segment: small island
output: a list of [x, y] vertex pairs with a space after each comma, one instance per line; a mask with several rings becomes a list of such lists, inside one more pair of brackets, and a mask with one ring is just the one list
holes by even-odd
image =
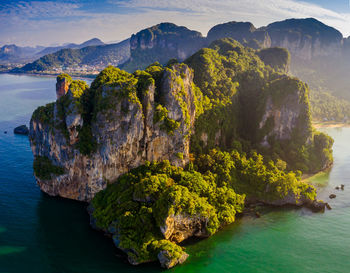
[[208, 48], [201, 49], [181, 63], [171, 59], [166, 65], [155, 63], [144, 69], [130, 73], [111, 66], [103, 69], [89, 87], [85, 82], [73, 80], [68, 74], [57, 76], [57, 101], [37, 109], [32, 115], [29, 135], [34, 157], [34, 173], [40, 188], [50, 195], [88, 202], [92, 226], [111, 236], [115, 245], [126, 254], [131, 265], [159, 260], [162, 267], [170, 268], [185, 261], [189, 254], [178, 244], [192, 237], [204, 238], [214, 234], [222, 227], [234, 222], [237, 215], [242, 213], [245, 205], [257, 202], [277, 206], [289, 205], [309, 207], [314, 210], [322, 210], [327, 204], [317, 200], [316, 189], [301, 179], [303, 173], [316, 173], [331, 166], [333, 141], [329, 136], [315, 130], [311, 124], [308, 86], [298, 79], [287, 74], [290, 60], [289, 51], [280, 48], [254, 49], [246, 47], [234, 40], [226, 38], [212, 42]]

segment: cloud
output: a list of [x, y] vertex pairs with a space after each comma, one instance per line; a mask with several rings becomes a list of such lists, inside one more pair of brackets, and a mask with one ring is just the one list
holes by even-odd
[[27, 2], [23, 1], [20, 1], [14, 4], [3, 4], [0, 10], [0, 14], [2, 18], [10, 19], [11, 22], [14, 18], [33, 19], [38, 20], [48, 18], [63, 18], [69, 16], [76, 15], [77, 10], [80, 6], [78, 4], [49, 1], [44, 2], [36, 1]]
[[340, 30], [346, 35], [350, 35], [350, 14], [336, 12], [313, 4], [291, 0], [175, 0], [129, 0], [125, 1], [117, 0], [97, 1], [87, 7], [86, 1], [75, 0], [67, 2], [47, 1], [21, 1], [14, 4], [0, 4], [0, 44], [13, 43], [24, 45], [47, 44], [69, 42], [82, 42], [93, 37], [98, 37], [105, 41], [124, 39], [142, 29], [164, 21], [176, 23], [201, 32], [205, 35], [213, 25], [229, 21], [249, 21], [259, 27], [275, 21], [290, 18], [297, 18], [314, 17]]
[[[137, 9], [142, 9], [146, 12], [151, 12], [156, 10], [166, 12], [182, 10], [188, 11], [181, 17], [194, 16], [193, 24], [197, 25], [197, 27], [206, 33], [208, 23], [216, 23], [220, 21], [224, 22], [233, 20], [238, 21], [250, 21], [258, 26], [262, 26], [276, 20], [280, 20], [288, 18], [297, 18], [314, 17], [324, 22], [339, 28], [343, 31], [349, 34], [350, 32], [349, 26], [350, 18], [349, 14], [341, 14], [321, 7], [317, 5], [304, 2], [298, 2], [291, 0], [209, 0], [175, 0], [132, 0], [123, 2], [112, 0], [109, 0], [119, 6]], [[201, 18], [204, 20], [195, 22], [197, 18]]]

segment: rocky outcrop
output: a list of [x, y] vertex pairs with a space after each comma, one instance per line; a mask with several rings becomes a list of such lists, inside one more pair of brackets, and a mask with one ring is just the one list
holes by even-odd
[[67, 77], [59, 77], [57, 78], [56, 89], [56, 93], [57, 99], [61, 98], [63, 96], [68, 92], [69, 86], [71, 82], [71, 79]]
[[180, 215], [171, 215], [166, 218], [164, 222], [165, 222], [164, 226], [160, 227], [160, 229], [165, 239], [169, 240], [176, 243], [179, 243], [189, 238], [194, 237], [199, 237], [201, 238], [210, 236], [207, 231], [208, 218], [203, 217], [199, 216], [191, 216], [179, 214]]
[[219, 39], [226, 38], [231, 38], [242, 43], [248, 42], [252, 40], [256, 40], [261, 46], [261, 47], [266, 48], [271, 46], [271, 40], [269, 35], [267, 31], [263, 29], [256, 29], [252, 23], [248, 22], [237, 22], [234, 21], [226, 23], [217, 25], [210, 29], [207, 36], [208, 43]]
[[[157, 102], [155, 98], [156, 87], [153, 79], [138, 99], [136, 95], [136, 85], [129, 88], [134, 91], [128, 96], [123, 97], [114, 95], [121, 87], [117, 85], [105, 85], [101, 87], [101, 93], [102, 99], [109, 103], [110, 107], [97, 112], [91, 125], [87, 126], [70, 91], [62, 99], [66, 102], [59, 100], [54, 104], [52, 112], [53, 119], [48, 122], [40, 118], [38, 113], [34, 113], [30, 125], [30, 135], [31, 145], [34, 156], [40, 156], [49, 158], [53, 164], [65, 168], [65, 174], [57, 176], [53, 175], [51, 180], [44, 180], [36, 177], [40, 187], [45, 193], [83, 201], [90, 201], [96, 193], [105, 188], [108, 182], [112, 182], [122, 174], [142, 164], [146, 161], [161, 160], [168, 160], [178, 166], [182, 166], [189, 161], [189, 135], [193, 125], [196, 112], [195, 99], [195, 92], [193, 88], [193, 72], [185, 65], [174, 65], [171, 69], [167, 68], [162, 74], [160, 84], [157, 88]], [[92, 143], [79, 143], [84, 126], [91, 128], [92, 140], [96, 142], [96, 150], [87, 156], [78, 149], [79, 145], [86, 147]], [[160, 106], [165, 111], [165, 117], [155, 117]], [[58, 89], [63, 85], [59, 82]], [[42, 111], [50, 111], [48, 108]]]
[[267, 26], [266, 29], [271, 38], [272, 46], [287, 48], [293, 56], [303, 60], [310, 60], [314, 58], [328, 56], [338, 56], [341, 54], [343, 43], [343, 37], [341, 33], [335, 29], [326, 25], [315, 19], [311, 18], [305, 19], [291, 19], [273, 23]]
[[27, 126], [26, 125], [22, 125], [17, 127], [14, 129], [14, 134], [28, 135], [29, 134], [29, 130]]
[[306, 85], [299, 81], [299, 80], [287, 77], [283, 77], [269, 84], [269, 89], [267, 89], [267, 96], [265, 106], [261, 120], [259, 124], [259, 128], [263, 133], [263, 138], [261, 142], [262, 146], [270, 146], [268, 140], [272, 137], [278, 141], [285, 141], [292, 140], [292, 138], [296, 138], [296, 132], [298, 132], [298, 137], [306, 140], [311, 137], [311, 127], [310, 122], [309, 107], [306, 99], [308, 91]]
[[175, 259], [170, 255], [169, 251], [165, 250], [161, 250], [158, 255], [158, 259], [160, 263], [163, 268], [169, 269], [179, 264], [182, 264], [187, 259], [189, 255], [187, 253], [183, 252], [181, 256], [179, 258], [175, 258]]
[[206, 45], [206, 40], [201, 33], [194, 31], [182, 26], [178, 26], [171, 23], [162, 23], [143, 30], [131, 36], [130, 43], [130, 50], [131, 56], [128, 62], [120, 66], [124, 69], [131, 72], [137, 69], [143, 69], [152, 63], [157, 61], [162, 64], [166, 63], [171, 59], [175, 58], [182, 61], [198, 50]]

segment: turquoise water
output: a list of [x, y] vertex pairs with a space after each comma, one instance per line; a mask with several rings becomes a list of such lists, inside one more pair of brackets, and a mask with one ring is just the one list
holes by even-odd
[[[55, 78], [20, 76], [0, 74], [0, 273], [91, 273], [140, 272], [162, 272], [156, 264], [137, 266], [131, 266], [125, 262], [110, 240], [89, 227], [85, 204], [58, 198], [52, 198], [40, 192], [32, 174], [32, 156], [27, 137], [12, 134], [14, 126], [28, 122], [31, 112], [38, 106], [54, 100], [55, 96]], [[318, 189], [320, 198], [330, 203], [334, 209], [323, 214], [314, 214], [305, 209], [265, 209], [260, 219], [244, 217], [207, 240], [203, 240], [187, 247], [190, 257], [186, 263], [168, 272], [289, 272], [350, 272], [350, 147], [348, 143], [350, 139], [350, 128], [324, 130], [335, 138], [334, 153], [335, 163], [330, 173], [326, 177], [326, 185]], [[340, 184], [345, 184], [345, 191], [335, 191], [334, 187]], [[337, 194], [337, 199], [329, 200], [328, 195], [333, 192]]]

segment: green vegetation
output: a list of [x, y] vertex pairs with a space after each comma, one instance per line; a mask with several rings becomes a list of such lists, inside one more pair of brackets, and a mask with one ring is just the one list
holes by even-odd
[[[197, 155], [208, 152], [212, 149], [218, 147], [225, 151], [233, 149], [237, 140], [241, 143], [243, 151], [249, 152], [254, 148], [264, 155], [267, 161], [281, 159], [287, 163], [287, 170], [300, 170], [306, 172], [316, 172], [322, 169], [326, 164], [323, 159], [327, 158], [331, 160], [330, 154], [332, 144], [331, 140], [322, 142], [323, 147], [317, 146], [323, 155], [316, 160], [315, 156], [320, 156], [316, 151], [311, 124], [307, 85], [295, 78], [287, 76], [269, 65], [265, 65], [258, 55], [265, 51], [267, 57], [272, 52], [261, 50], [257, 52], [249, 48], [245, 48], [237, 42], [230, 39], [222, 39], [211, 44], [210, 48], [200, 50], [185, 62], [194, 69], [195, 74], [194, 81], [207, 98], [203, 99], [204, 114], [200, 115], [195, 124], [195, 132], [191, 138], [191, 151]], [[271, 100], [273, 109], [279, 109], [283, 106], [287, 106], [292, 111], [298, 111], [299, 115], [293, 124], [294, 128], [290, 133], [290, 138], [286, 140], [276, 138], [273, 131], [275, 125], [272, 117], [268, 118], [262, 127], [261, 120], [266, 111], [266, 106]], [[289, 55], [282, 50], [281, 54], [284, 64], [288, 63]], [[267, 143], [263, 146], [264, 138]]]
[[[188, 56], [192, 54], [205, 45], [206, 39], [198, 32], [189, 30], [185, 27], [178, 26], [171, 23], [162, 23], [143, 30], [132, 36], [130, 40], [131, 48], [131, 58], [119, 67], [127, 71], [132, 72], [138, 69], [144, 69], [150, 65], [151, 63], [158, 62], [163, 65], [167, 63], [170, 59], [177, 58], [184, 58], [183, 55]], [[146, 45], [144, 49], [141, 44]]]
[[72, 81], [69, 87], [70, 91], [71, 91], [73, 96], [75, 99], [79, 99], [83, 94], [89, 87], [85, 81], [79, 80], [74, 80], [76, 81]]
[[64, 169], [61, 167], [52, 164], [52, 163], [48, 157], [42, 156], [37, 156], [34, 158], [33, 167], [35, 176], [43, 180], [48, 180], [52, 178], [52, 175], [60, 175], [64, 174]]
[[301, 181], [301, 172], [285, 172], [286, 163], [279, 159], [275, 164], [272, 160], [264, 164], [264, 157], [253, 151], [250, 158], [236, 150], [230, 153], [216, 150], [211, 150], [209, 154], [202, 155], [196, 159], [195, 163], [199, 171], [203, 173], [210, 172], [216, 175], [217, 184], [223, 184], [233, 188], [238, 194], [247, 194], [247, 199], [260, 201], [270, 203], [274, 201], [283, 200], [289, 194], [296, 196], [296, 204], [301, 203], [301, 200], [306, 198], [312, 201], [316, 199], [316, 189], [306, 183]]
[[290, 54], [288, 50], [284, 48], [268, 48], [266, 49], [261, 49], [261, 50], [257, 52], [257, 54], [265, 64], [270, 66], [278, 71], [285, 72], [287, 72], [289, 68], [290, 64]]
[[[231, 39], [214, 41], [209, 47], [201, 50], [185, 61], [192, 70], [172, 59], [165, 68], [157, 62], [142, 70], [137, 70], [132, 74], [111, 66], [101, 71], [89, 88], [83, 81], [72, 81], [69, 93], [56, 102], [58, 118], [63, 122], [72, 111], [82, 114], [83, 126], [79, 129], [79, 140], [76, 146], [83, 155], [90, 155], [99, 147], [91, 129], [103, 118], [113, 118], [113, 111], [125, 116], [134, 106], [147, 119], [149, 107], [153, 107], [153, 123], [172, 136], [180, 128], [188, 129], [189, 134], [182, 133], [184, 138], [190, 137], [191, 157], [186, 159], [182, 152], [170, 155], [189, 163], [185, 168], [173, 166], [167, 161], [147, 163], [130, 171], [111, 183], [92, 200], [93, 218], [97, 227], [114, 235], [115, 244], [127, 253], [130, 261], [138, 263], [156, 260], [160, 250], [165, 252], [169, 259], [178, 259], [184, 255], [184, 250], [177, 243], [182, 242], [175, 236], [163, 236], [167, 219], [179, 216], [200, 225], [202, 236], [210, 236], [224, 226], [234, 222], [237, 214], [242, 212], [245, 200], [252, 202], [258, 201], [270, 204], [302, 205], [316, 200], [316, 189], [301, 180], [301, 171], [312, 173], [319, 171], [331, 165], [333, 140], [328, 136], [312, 129], [307, 85], [295, 78], [285, 75], [289, 61], [289, 53], [281, 49], [256, 50], [246, 47]], [[47, 177], [60, 171], [49, 165], [48, 159], [36, 159], [35, 163], [40, 175]], [[175, 114], [182, 117], [175, 120], [171, 118], [168, 94], [162, 93], [164, 87], [169, 90], [182, 110]], [[49, 107], [36, 110], [33, 117], [47, 123], [54, 110]], [[194, 71], [194, 82], [190, 95], [185, 87]], [[67, 131], [66, 123], [54, 125], [63, 133]], [[149, 96], [151, 88], [155, 89], [154, 100]], [[188, 106], [189, 101], [194, 102], [195, 110]], [[195, 122], [193, 132], [190, 125], [193, 118]]]
[[142, 262], [156, 259], [159, 251], [169, 248], [175, 257], [183, 251], [178, 246], [164, 238], [160, 231], [159, 227], [164, 225], [167, 216], [182, 215], [186, 217], [200, 217], [206, 224], [206, 231], [208, 235], [215, 233], [221, 226], [234, 222], [236, 213], [242, 212], [244, 200], [244, 195], [238, 195], [230, 188], [222, 184], [217, 184], [215, 175], [208, 172], [204, 175], [194, 171], [186, 171], [181, 168], [170, 165], [169, 161], [148, 163], [139, 167], [120, 177], [115, 183], [108, 185], [107, 189], [98, 193], [91, 203], [94, 209], [93, 215], [99, 228], [118, 230], [119, 247], [123, 249], [131, 249], [128, 255], [138, 262]]
[[313, 121], [318, 122], [335, 122], [348, 123], [350, 120], [350, 102], [344, 99], [337, 98], [329, 93], [322, 91], [311, 90], [310, 95], [310, 99], [311, 113]]
[[[285, 172], [286, 164], [282, 161], [264, 163], [263, 156], [253, 152], [251, 158], [234, 149], [231, 153], [212, 150], [207, 154], [203, 154], [195, 160], [194, 165], [190, 165], [186, 170], [171, 165], [168, 161], [147, 163], [118, 178], [114, 183], [108, 185], [106, 189], [98, 193], [92, 201], [93, 215], [97, 227], [107, 231], [117, 230], [118, 247], [126, 250], [130, 259], [138, 263], [155, 260], [160, 250], [169, 249], [172, 258], [179, 257], [184, 251], [174, 243], [178, 242], [173, 238], [165, 239], [160, 228], [164, 226], [167, 218], [179, 215], [183, 217], [197, 217], [206, 223], [204, 232], [208, 236], [214, 234], [218, 229], [235, 221], [236, 214], [243, 211], [245, 195], [250, 202], [256, 200], [270, 204], [280, 201], [301, 206], [305, 202], [312, 202], [316, 197], [316, 189], [301, 180], [301, 172]], [[295, 201], [289, 200], [290, 195]]]
[[56, 81], [61, 81], [65, 79], [67, 80], [69, 84], [73, 81], [70, 75], [66, 73], [61, 73], [63, 74], [58, 75], [56, 79], [58, 80]]
[[178, 122], [168, 117], [168, 111], [165, 107], [160, 104], [158, 104], [155, 110], [154, 117], [154, 123], [161, 123], [160, 127], [161, 129], [166, 131], [168, 134], [173, 135], [175, 130], [179, 128], [180, 124], [180, 122]]
[[41, 106], [36, 109], [33, 113], [32, 116], [32, 120], [36, 120], [42, 123], [42, 124], [53, 125], [54, 119], [53, 117], [54, 113], [54, 107], [55, 103], [48, 103], [50, 104], [46, 104], [46, 106]]

